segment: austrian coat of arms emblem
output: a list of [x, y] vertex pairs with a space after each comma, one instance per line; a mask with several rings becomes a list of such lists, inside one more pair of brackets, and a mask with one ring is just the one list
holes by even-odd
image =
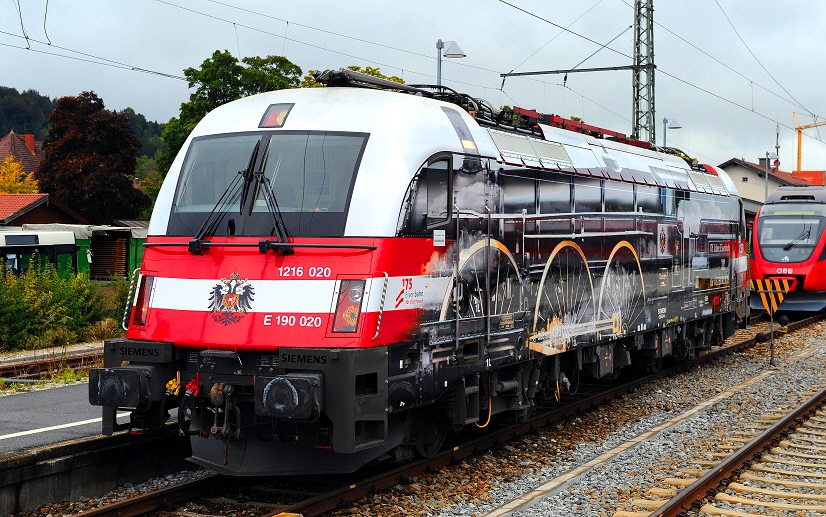
[[222, 278], [220, 283], [213, 286], [209, 301], [209, 308], [212, 314], [213, 320], [223, 325], [227, 326], [240, 320], [246, 312], [250, 309], [254, 294], [253, 287], [246, 278], [241, 278], [237, 272], [233, 272], [228, 278]]

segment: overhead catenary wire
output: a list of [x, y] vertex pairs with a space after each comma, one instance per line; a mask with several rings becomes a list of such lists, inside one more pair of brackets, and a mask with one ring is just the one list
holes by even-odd
[[714, 0], [717, 5], [732, 28], [737, 36], [752, 56], [767, 74], [790, 98], [794, 100], [796, 104], [814, 116], [814, 113], [806, 108], [782, 85], [779, 82], [774, 76], [762, 63], [757, 57], [739, 33], [726, 12], [717, 0]]
[[[284, 36], [257, 29], [252, 29], [277, 37], [282, 37], [285, 45], [288, 39], [286, 35], [290, 23], [297, 26], [344, 38], [385, 48], [429, 59], [436, 59], [431, 55], [417, 52], [345, 34], [300, 23], [253, 10], [241, 7], [217, 0], [206, 0], [212, 3], [248, 13], [286, 23]], [[158, 2], [209, 17], [235, 24], [238, 22], [233, 22], [198, 11], [194, 9], [180, 6], [167, 0], [157, 0]], [[499, 74], [499, 71], [469, 64], [461, 62], [454, 62], [453, 65], [492, 73]], [[566, 87], [557, 83], [552, 83], [535, 78], [528, 77], [524, 77], [520, 79], [536, 82], [545, 85], [553, 85]], [[477, 87], [485, 90], [490, 87], [452, 79], [454, 83]], [[604, 0], [599, 1], [568, 25], [570, 26], [584, 16]], [[353, 56], [347, 56], [356, 59], [363, 59], [366, 61], [393, 68], [399, 68], [393, 65], [386, 65], [370, 59], [360, 58]], [[429, 74], [408, 70], [410, 72], [427, 77]], [[542, 48], [555, 39], [562, 32], [560, 32], [545, 44]], [[537, 50], [516, 67], [520, 66], [537, 52]], [[504, 86], [504, 80], [501, 86], [496, 89], [501, 91]], [[513, 103], [514, 101], [507, 93], [503, 92]], [[296, 40], [289, 40], [301, 44], [306, 43]], [[580, 93], [574, 92], [578, 95], [584, 98]], [[571, 31], [567, 31], [580, 36], [582, 36]], [[282, 55], [284, 55], [284, 50], [282, 45]], [[608, 111], [616, 115], [613, 111], [609, 110]], [[595, 102], [589, 99], [590, 102]]]
[[25, 29], [23, 21], [21, 8], [19, 0], [16, 0], [16, 6], [19, 18], [21, 28], [23, 36], [26, 39], [27, 43], [27, 48], [30, 48], [29, 39]]
[[[512, 72], [523, 65], [526, 62], [543, 49], [565, 31], [560, 31], [555, 35], [516, 66], [512, 68], [510, 72]], [[604, 0], [600, 0], [596, 3], [570, 23], [568, 24], [567, 28], [569, 28], [590, 12], [600, 4]]]
[[601, 46], [595, 51], [577, 64], [570, 69], [575, 70], [582, 64], [605, 48], [632, 28], [632, 26], [629, 26], [621, 32], [616, 36], [606, 43]]
[[[44, 42], [33, 38], [25, 38], [29, 41], [49, 46], [51, 48], [73, 53], [85, 57], [81, 58], [64, 54], [32, 48], [28, 48], [4, 43], [0, 43], [0, 45], [9, 47], [29, 50], [54, 56], [63, 57], [80, 61], [109, 66], [159, 75], [182, 80], [186, 80], [186, 77], [149, 70], [118, 61], [98, 56], [66, 47]], [[22, 38], [22, 36], [4, 31], [0, 31], [0, 33], [17, 38]]]
[[[181, 6], [165, 0], [156, 0], [157, 2], [213, 19], [226, 23], [233, 24], [246, 29], [279, 38], [292, 42], [355, 59], [365, 61], [379, 65], [383, 67], [402, 70], [399, 66], [380, 62], [373, 59], [365, 58], [357, 56], [304, 41], [286, 37], [286, 32], [283, 36], [273, 32], [229, 20], [218, 16], [203, 12], [187, 7]], [[454, 83], [483, 88], [484, 86], [463, 81], [453, 80]], [[430, 74], [420, 72], [416, 72], [408, 69], [409, 72], [413, 72], [423, 76], [430, 76]], [[394, 47], [386, 47], [396, 50]], [[493, 70], [485, 70], [493, 72]]]
[[[207, 0], [213, 3], [259, 16], [276, 20], [285, 23], [287, 27], [291, 24], [300, 27], [380, 47], [387, 49], [425, 58], [429, 60], [436, 60], [435, 56], [376, 42], [316, 27], [273, 16], [267, 14], [236, 6], [215, 0]], [[167, 0], [155, 0], [160, 3], [229, 23], [236, 23], [240, 26], [251, 30], [264, 33], [275, 37], [282, 38], [284, 42], [289, 41], [305, 45], [314, 46], [319, 49], [339, 54], [384, 66], [401, 70], [397, 65], [384, 64], [371, 59], [346, 54], [330, 49], [286, 37], [287, 32], [286, 27], [284, 36], [261, 29], [255, 28], [187, 7], [181, 6]], [[453, 65], [498, 74], [499, 72], [495, 70], [460, 62], [454, 62]], [[429, 73], [413, 72], [427, 77]], [[485, 87], [468, 83], [460, 83], [474, 86]], [[284, 54], [282, 47], [282, 55]]]
[[[710, 95], [718, 99], [755, 114], [762, 118], [775, 122], [774, 118], [756, 111], [708, 90], [668, 72], [657, 66], [657, 71], [665, 75], [697, 90]], [[600, 43], [588, 37], [566, 28], [522, 8], [514, 5], [504, 0], [498, 0], [502, 3], [551, 25], [561, 28], [570, 33], [594, 44], [601, 45]], [[605, 48], [630, 59], [630, 56], [610, 47]], [[795, 129], [787, 124], [779, 124], [785, 128], [790, 129]], [[810, 136], [809, 137], [817, 141], [822, 141]]]
[[[93, 59], [83, 59], [76, 56], [72, 56], [25, 47], [0, 43], [0, 45], [34, 51], [46, 54], [97, 64], [102, 64], [144, 73], [181, 80], [187, 80], [186, 78], [179, 75], [161, 72], [141, 67], [129, 65], [90, 54], [73, 50], [69, 48], [53, 46], [65, 51], [92, 58]], [[265, 30], [259, 29], [234, 22], [212, 15], [206, 14], [190, 8], [182, 7], [170, 2], [162, 0], [157, 1], [181, 9], [229, 23], [235, 23], [240, 26], [251, 30], [270, 35], [277, 38], [282, 38], [285, 42], [288, 40], [302, 45], [306, 45], [317, 49], [342, 55], [356, 59], [361, 59], [382, 66], [393, 68], [399, 68], [394, 65], [390, 65], [363, 58], [310, 43], [293, 39], [286, 38], [286, 35], [276, 34]], [[747, 108], [718, 94], [715, 94], [690, 82], [663, 71], [660, 69], [664, 74], [683, 83], [735, 106], [752, 112], [763, 118], [774, 121], [774, 119], [753, 110]], [[560, 28], [563, 32], [567, 32], [577, 36], [598, 45], [603, 45], [598, 42], [569, 29], [561, 26], [507, 2], [503, 0], [499, 0], [503, 3], [552, 25]], [[324, 31], [327, 32], [342, 37], [351, 38], [392, 49], [398, 50], [412, 54], [422, 55], [418, 53], [365, 40], [329, 31]], [[455, 83], [479, 88], [484, 90], [492, 87], [475, 84], [463, 81], [454, 81]], [[619, 115], [572, 89], [572, 92], [606, 110], [615, 115]], [[525, 77], [524, 79], [535, 81], [545, 85], [560, 86], [564, 88], [566, 86], [539, 80], [533, 78]], [[496, 71], [471, 65], [467, 65], [462, 63], [456, 63], [456, 66], [462, 66], [496, 73]], [[630, 56], [610, 47], [605, 47], [609, 50], [617, 54], [630, 58]], [[407, 72], [425, 76], [431, 75], [411, 70], [408, 67]], [[216, 0], [208, 0], [214, 3], [230, 7], [235, 7]], [[51, 44], [42, 42], [26, 37], [27, 46], [31, 40], [46, 45]], [[513, 102], [515, 103], [514, 99], [506, 92], [502, 92]], [[810, 135], [804, 135], [809, 138], [820, 141], [820, 140]], [[783, 127], [792, 129], [790, 126], [783, 124]], [[324, 29], [311, 28], [323, 31]], [[432, 59], [432, 56], [424, 56]], [[253, 13], [254, 11], [245, 10]], [[284, 20], [286, 24], [289, 21]], [[93, 61], [97, 59], [102, 61]], [[12, 36], [21, 37], [16, 35]]]
[[47, 39], [49, 45], [51, 45], [51, 43], [50, 39], [48, 35], [46, 24], [48, 12], [48, 0], [46, 0], [45, 4], [43, 25], [44, 33]]
[[[283, 36], [265, 30], [253, 28], [190, 8], [181, 6], [167, 0], [155, 0], [161, 3], [228, 23], [232, 23], [279, 38], [283, 38], [282, 55], [284, 55], [284, 47], [287, 41], [314, 46], [298, 40], [287, 38], [287, 32], [290, 24], [332, 35], [377, 46], [391, 50], [397, 51], [433, 60], [433, 56], [372, 41], [300, 23], [244, 8], [216, 0], [207, 0], [213, 3], [259, 16], [279, 21], [285, 23], [285, 31]], [[403, 72], [405, 70], [393, 65], [387, 65], [371, 59], [353, 56], [322, 47], [315, 46], [320, 49], [377, 64], [384, 67], [397, 68]], [[500, 71], [460, 62], [454, 62], [453, 65], [498, 74]], [[454, 83], [486, 89], [490, 87], [453, 79]], [[545, 84], [554, 84], [534, 78], [526, 77], [522, 79]], [[406, 71], [423, 76], [429, 76], [429, 74], [409, 69]], [[603, 1], [600, 0], [594, 7]]]
[[[781, 95], [758, 83], [707, 52], [662, 24], [655, 20], [654, 24], [707, 57], [745, 80], [749, 81], [751, 87], [755, 86], [776, 97], [800, 108], [807, 111], [804, 107], [792, 99], [784, 97]], [[625, 0], [620, 1], [633, 10], [633, 6]]]
[[[588, 37], [571, 30], [547, 19], [504, 0], [498, 0], [502, 3], [551, 25], [571, 34], [586, 40], [599, 46], [603, 45], [599, 42]], [[629, 59], [633, 59], [631, 56], [615, 49], [609, 47], [605, 47], [609, 50]]]

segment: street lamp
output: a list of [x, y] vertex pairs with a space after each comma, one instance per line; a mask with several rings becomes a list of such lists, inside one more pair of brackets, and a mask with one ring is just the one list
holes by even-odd
[[676, 120], [672, 119], [664, 118], [663, 123], [664, 128], [663, 131], [663, 147], [666, 147], [666, 135], [667, 129], [678, 129], [682, 128]]
[[[438, 39], [436, 44], [437, 52], [437, 86], [441, 86], [442, 56], [449, 58], [463, 58], [467, 56], [461, 49], [455, 41], [448, 41], [444, 42], [440, 39]], [[446, 44], [448, 48], [444, 48]], [[443, 53], [442, 49], [445, 49]]]
[[777, 154], [773, 152], [766, 152], [765, 169], [765, 182], [764, 205], [766, 201], [768, 196], [769, 173], [770, 167], [770, 160], [777, 160], [775, 165], [779, 167], [779, 162]]

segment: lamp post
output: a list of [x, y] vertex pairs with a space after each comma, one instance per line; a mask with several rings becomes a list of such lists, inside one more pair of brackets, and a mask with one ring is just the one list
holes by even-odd
[[666, 137], [667, 129], [678, 129], [682, 128], [676, 120], [672, 119], [664, 118], [663, 123], [664, 128], [663, 131], [663, 147], [666, 147]]
[[[770, 160], [777, 160], [778, 158], [777, 154], [772, 152], [766, 152], [765, 169], [765, 180], [764, 205], [768, 197], [769, 172], [770, 170]], [[779, 160], [778, 165], [779, 167]]]
[[[437, 52], [437, 86], [441, 86], [442, 66], [442, 56], [449, 58], [464, 58], [466, 55], [455, 41], [448, 41], [444, 42], [440, 39], [438, 39], [436, 44]], [[446, 50], [444, 45], [447, 45]]]

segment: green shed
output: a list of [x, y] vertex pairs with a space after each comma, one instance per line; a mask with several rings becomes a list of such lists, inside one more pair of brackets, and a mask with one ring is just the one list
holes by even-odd
[[29, 224], [22, 227], [27, 230], [40, 231], [55, 230], [70, 231], [74, 233], [76, 248], [76, 260], [78, 272], [86, 273], [93, 280], [110, 280], [130, 277], [133, 270], [140, 267], [143, 254], [143, 245], [146, 240], [147, 226], [76, 225], [60, 224]]

